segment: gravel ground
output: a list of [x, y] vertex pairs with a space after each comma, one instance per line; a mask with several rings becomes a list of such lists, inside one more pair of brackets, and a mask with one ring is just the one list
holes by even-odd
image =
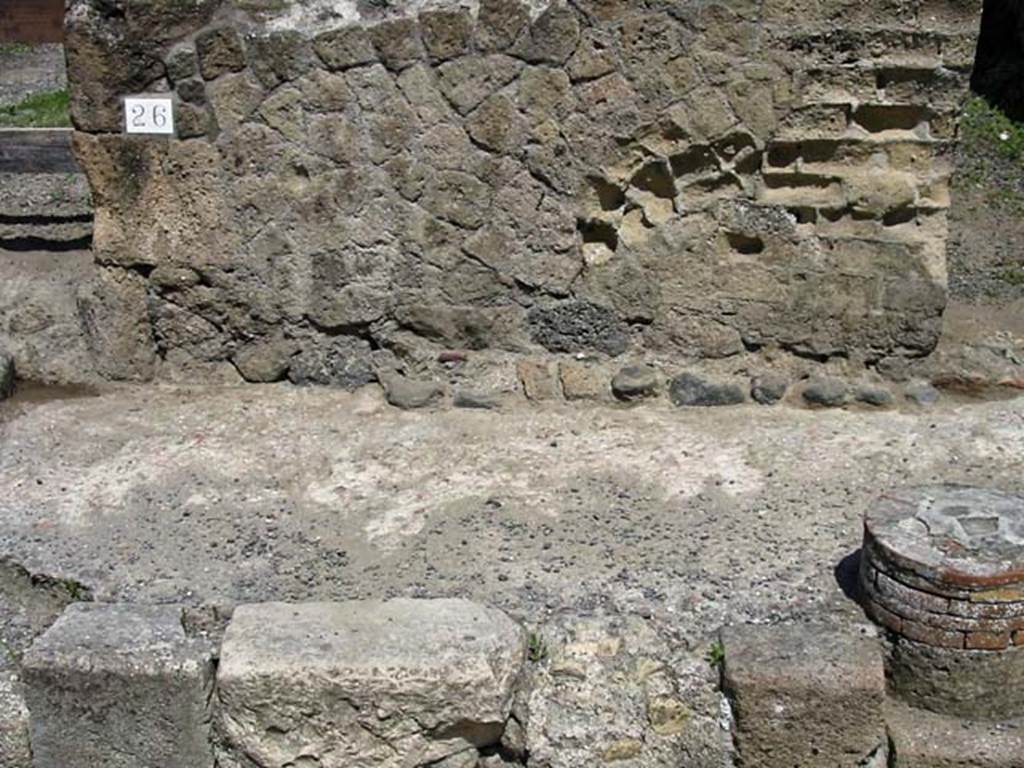
[[[1007, 126], [1010, 130], [1004, 133], [996, 121], [980, 120], [977, 128], [961, 130], [962, 140], [956, 151], [956, 170], [953, 181], [948, 250], [951, 299], [974, 304], [1007, 304], [1024, 298], [1024, 163], [1007, 151], [1001, 136], [1008, 136], [1007, 141], [1024, 140], [1024, 129]], [[973, 108], [987, 114], [979, 101]]]
[[667, 406], [513, 408], [503, 413], [404, 413], [384, 406], [376, 389], [350, 394], [273, 386], [229, 389], [120, 388], [101, 396], [42, 403], [13, 401], [3, 406], [0, 441], [0, 553], [32, 571], [85, 584], [99, 599], [220, 604], [276, 598], [293, 600], [412, 595], [462, 595], [490, 602], [536, 624], [553, 612], [585, 613], [600, 608], [652, 618], [701, 638], [732, 621], [770, 621], [822, 611], [855, 611], [837, 583], [836, 569], [860, 544], [860, 516], [880, 491], [909, 483], [972, 482], [1024, 489], [1024, 400], [940, 406], [930, 410], [812, 412], [788, 407], [674, 410]]

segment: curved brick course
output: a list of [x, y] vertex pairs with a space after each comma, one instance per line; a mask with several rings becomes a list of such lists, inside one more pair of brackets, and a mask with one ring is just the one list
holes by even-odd
[[861, 583], [867, 609], [876, 621], [900, 635], [925, 644], [948, 648], [1002, 650], [1014, 645], [1024, 645], [1024, 498], [994, 491], [952, 486], [937, 486], [887, 494], [867, 516]]

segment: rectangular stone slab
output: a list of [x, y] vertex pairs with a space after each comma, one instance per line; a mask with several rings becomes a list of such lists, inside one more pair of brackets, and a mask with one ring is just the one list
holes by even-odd
[[898, 768], [1015, 768], [1024, 762], [1024, 722], [1020, 721], [1005, 723], [973, 722], [915, 709], [891, 700], [886, 707], [886, 720], [893, 750], [893, 767]]
[[885, 689], [882, 651], [875, 639], [861, 634], [854, 628], [793, 624], [772, 626], [740, 626], [722, 631], [725, 655], [724, 688], [734, 709], [736, 742], [744, 768], [779, 768], [783, 766], [856, 766], [884, 743], [885, 733], [882, 711]]
[[462, 600], [397, 600], [304, 604], [270, 603], [237, 607], [225, 635], [218, 675], [218, 691], [227, 758], [240, 752], [260, 767], [299, 765], [303, 757], [321, 768], [411, 768], [498, 743], [510, 712], [513, 694], [526, 655], [523, 630], [503, 613]]
[[80, 603], [69, 606], [58, 620], [26, 653], [23, 664], [26, 700], [31, 714], [31, 739], [34, 768], [138, 768], [149, 765], [164, 768], [213, 768], [208, 706], [213, 682], [212, 653], [205, 643], [186, 637], [180, 607]]

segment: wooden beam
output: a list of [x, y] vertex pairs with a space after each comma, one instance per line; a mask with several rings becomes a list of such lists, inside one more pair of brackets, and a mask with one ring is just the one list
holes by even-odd
[[0, 129], [0, 173], [55, 173], [76, 172], [80, 170], [72, 150], [72, 129]]
[[41, 43], [64, 42], [64, 0], [0, 0], [0, 43], [20, 42], [25, 43]]

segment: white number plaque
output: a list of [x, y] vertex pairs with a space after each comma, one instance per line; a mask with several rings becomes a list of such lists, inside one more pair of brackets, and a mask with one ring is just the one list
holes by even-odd
[[173, 100], [168, 97], [133, 96], [124, 98], [126, 132], [130, 134], [145, 134], [174, 135], [174, 127]]

